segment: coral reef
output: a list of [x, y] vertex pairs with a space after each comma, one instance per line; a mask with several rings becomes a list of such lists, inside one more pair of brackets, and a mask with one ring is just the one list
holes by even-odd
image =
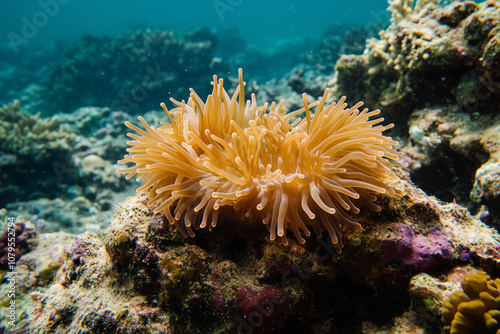
[[320, 42], [307, 58], [308, 61], [316, 66], [322, 64], [324, 72], [332, 72], [337, 61], [341, 55], [361, 55], [365, 49], [366, 40], [378, 36], [379, 31], [386, 27], [384, 20], [370, 23], [364, 26], [350, 26], [343, 23], [334, 24], [327, 28], [324, 33]]
[[[292, 35], [285, 39], [279, 39], [270, 47], [266, 48], [253, 44], [249, 44], [244, 41], [241, 47], [233, 51], [234, 45], [232, 45], [228, 48], [227, 44], [223, 44], [219, 49], [223, 60], [230, 64], [230, 68], [245, 68], [246, 73], [251, 73], [253, 78], [261, 83], [276, 78], [280, 78], [292, 68], [302, 63], [312, 63], [312, 59], [310, 59], [311, 51], [317, 47], [317, 41], [310, 37], [296, 35]], [[270, 72], [265, 64], [273, 64], [273, 70]]]
[[36, 89], [36, 83], [42, 81], [45, 74], [44, 68], [58, 58], [61, 53], [63, 45], [63, 41], [55, 41], [52, 43], [44, 43], [36, 46], [32, 45], [26, 46], [23, 52], [17, 53], [6, 46], [8, 44], [0, 45], [0, 105], [6, 104], [17, 99], [21, 100], [22, 104], [26, 106], [29, 102], [36, 104], [36, 101], [30, 98], [30, 92]]
[[70, 128], [59, 121], [58, 116], [54, 116], [49, 118], [42, 118], [40, 113], [33, 115], [21, 109], [20, 100], [15, 101], [0, 108], [0, 149], [3, 154], [14, 154], [21, 157], [29, 157], [35, 163], [40, 163], [44, 160], [51, 160], [57, 159], [71, 150], [75, 140], [75, 135], [71, 133]]
[[[0, 101], [14, 101], [0, 107], [0, 221], [6, 226], [7, 216], [16, 218], [15, 274], [6, 265], [8, 241], [5, 231], [0, 236], [0, 306], [11, 304], [12, 276], [15, 280], [16, 327], [7, 326], [7, 312], [0, 313], [0, 333], [236, 333], [456, 333], [493, 333], [499, 330], [500, 224], [500, 4], [496, 1], [389, 0], [390, 26], [380, 22], [357, 27], [336, 23], [326, 30], [319, 43], [305, 36], [291, 36], [264, 50], [239, 38], [234, 28], [225, 32], [202, 29], [178, 35], [168, 31], [138, 31], [116, 36], [85, 36], [68, 47], [62, 43], [20, 55], [17, 60], [0, 48]], [[138, 187], [117, 174], [117, 160], [130, 145], [127, 161], [137, 164], [125, 171], [143, 176], [142, 195], [127, 197]], [[377, 125], [376, 113], [343, 106], [343, 94], [354, 101], [363, 100], [369, 108], [382, 107], [385, 120], [396, 127]], [[352, 149], [365, 150], [349, 161], [318, 159], [322, 147], [347, 159]], [[186, 103], [172, 100], [175, 109], [156, 110], [165, 96], [190, 96]], [[256, 79], [245, 82], [228, 67], [241, 66]], [[348, 126], [362, 143], [352, 143], [336, 132]], [[213, 74], [229, 76], [224, 89], [221, 80], [206, 84]], [[302, 140], [313, 141], [309, 155], [300, 152]], [[140, 111], [145, 131], [130, 124]], [[127, 144], [125, 122], [138, 134]], [[387, 161], [397, 157], [396, 142], [386, 135], [399, 139], [400, 164]], [[312, 190], [304, 185], [326, 183], [327, 187]], [[258, 158], [270, 162], [259, 164], [251, 164]], [[357, 210], [364, 205], [376, 210]], [[243, 91], [252, 96], [245, 102]]]
[[[366, 232], [346, 238], [344, 252], [338, 256], [329, 238], [310, 239], [304, 246], [291, 239], [287, 246], [265, 239], [266, 229], [227, 222], [218, 227], [217, 233], [201, 230], [191, 239], [185, 239], [173, 229], [165, 217], [149, 210], [146, 197], [131, 197], [118, 206], [111, 225], [100, 238], [94, 231], [81, 234], [69, 249], [51, 287], [37, 297], [39, 302], [30, 319], [33, 331], [70, 331], [81, 328], [85, 332], [99, 332], [110, 329], [124, 333], [152, 328], [160, 333], [188, 331], [195, 333], [234, 331], [259, 333], [269, 329], [281, 333], [298, 330], [308, 333], [341, 332], [358, 332], [362, 329], [377, 328], [393, 319], [414, 332], [440, 333], [440, 313], [429, 313], [425, 305], [416, 304], [411, 308], [411, 299], [418, 301], [423, 297], [407, 293], [411, 279], [423, 271], [438, 275], [446, 272], [456, 265], [472, 263], [479, 268], [500, 268], [500, 236], [456, 204], [441, 204], [417, 189], [398, 171], [402, 178], [393, 181], [392, 186], [404, 190], [405, 195], [399, 198], [380, 194], [379, 204], [383, 213], [365, 211], [359, 214]], [[399, 230], [410, 236], [406, 242], [414, 250], [422, 249], [411, 261], [397, 253], [384, 252], [385, 245], [396, 236]], [[430, 240], [433, 250], [420, 246]], [[345, 301], [356, 299], [354, 304]]]
[[488, 220], [494, 224], [494, 226], [500, 227], [500, 136], [500, 125], [496, 124], [486, 128], [480, 137], [479, 142], [490, 155], [489, 159], [476, 171], [475, 180], [470, 195], [471, 199], [475, 202], [485, 205], [489, 212], [489, 218]]
[[[18, 100], [0, 109], [0, 136], [2, 140], [0, 144], [0, 162], [1, 178], [0, 205], [7, 208], [11, 213], [24, 216], [33, 215], [32, 220], [43, 219], [51, 221], [50, 231], [65, 230], [81, 233], [86, 227], [94, 230], [105, 226], [111, 217], [113, 203], [126, 196], [121, 193], [126, 190], [127, 182], [115, 174], [118, 167], [114, 162], [122, 153], [126, 146], [123, 122], [131, 117], [121, 112], [113, 112], [106, 108], [81, 108], [72, 113], [45, 118], [41, 117], [40, 113], [33, 115], [27, 110], [21, 107]], [[148, 114], [147, 119], [155, 119], [153, 115]]]
[[[61, 191], [60, 179], [54, 178], [47, 178], [47, 174], [53, 174], [53, 162], [65, 161], [71, 168], [72, 162], [66, 160], [71, 154], [78, 137], [73, 133], [68, 125], [60, 122], [57, 116], [42, 118], [40, 113], [33, 115], [22, 109], [19, 101], [15, 101], [0, 108], [0, 167], [2, 172], [0, 181], [2, 185], [0, 193], [0, 205], [21, 199], [30, 199], [39, 196], [41, 192], [53, 194], [57, 190]], [[68, 173], [66, 177], [70, 179], [75, 176]]]
[[[103, 191], [103, 194], [94, 202], [83, 196], [78, 196], [70, 199], [64, 196], [66, 198], [40, 198], [25, 202], [21, 201], [7, 204], [5, 207], [11, 215], [29, 217], [29, 219], [42, 225], [44, 232], [48, 232], [65, 231], [73, 233], [80, 233], [88, 230], [97, 231], [107, 226], [112, 215], [112, 204], [120, 200], [124, 199], [127, 195], [120, 195], [107, 191]], [[105, 205], [104, 209], [101, 204]]]
[[[456, 107], [435, 107], [416, 111], [411, 115], [409, 123], [410, 129], [410, 143], [403, 149], [409, 159], [419, 163], [413, 165], [411, 161], [412, 179], [424, 189], [444, 200], [450, 202], [454, 200], [473, 209], [473, 203], [470, 197], [470, 193], [473, 187], [476, 170], [489, 159], [491, 153], [485, 144], [489, 140], [482, 141], [481, 137], [485, 128], [494, 123], [494, 117], [473, 115], [461, 112]], [[442, 181], [450, 185], [442, 188]]]
[[498, 43], [499, 37], [500, 11], [497, 2], [490, 0], [477, 4], [471, 1], [456, 1], [438, 8], [439, 1], [421, 1], [395, 0], [390, 3], [389, 9], [392, 13], [391, 25], [380, 33], [380, 39], [368, 39], [364, 55], [343, 55], [337, 63], [336, 68], [338, 72], [333, 84], [338, 96], [345, 94], [357, 99], [364, 99], [368, 106], [383, 106], [390, 120], [403, 125], [413, 110], [428, 104], [439, 105], [458, 104], [463, 111], [472, 112], [478, 110], [485, 113], [492, 113], [499, 110], [500, 82], [499, 52]]
[[447, 202], [455, 200], [477, 213], [484, 204], [488, 223], [497, 224], [498, 190], [496, 172], [497, 139], [494, 133], [498, 118], [500, 91], [500, 74], [498, 45], [500, 18], [499, 4], [495, 1], [486, 1], [479, 3], [468, 1], [456, 1], [442, 6], [439, 1], [421, 1], [395, 0], [390, 2], [391, 25], [381, 32], [379, 39], [368, 39], [364, 55], [344, 55], [336, 64], [337, 73], [331, 84], [336, 95], [346, 94], [355, 98], [363, 98], [367, 105], [382, 106], [387, 119], [398, 124], [393, 134], [407, 144], [403, 149], [403, 161], [408, 163], [413, 181], [421, 188]]
[[113, 38], [106, 36], [100, 37], [86, 36], [68, 47], [64, 59], [54, 64], [42, 86], [40, 96], [46, 103], [44, 109], [51, 112], [60, 111], [67, 113], [84, 106], [108, 106], [112, 109], [131, 113], [156, 109], [167, 91], [173, 94], [185, 94], [190, 86], [202, 90], [201, 83], [213, 73], [223, 69], [224, 65], [212, 56], [217, 37], [206, 28], [187, 33], [179, 38], [174, 38], [174, 33], [167, 31], [140, 31], [124, 34]]
[[[404, 155], [402, 160], [412, 165], [412, 180], [421, 184], [423, 189], [437, 195], [439, 198], [450, 202], [454, 200], [476, 211], [482, 210], [482, 220], [499, 227], [500, 182], [498, 167], [500, 159], [500, 143], [498, 124], [500, 120], [499, 115], [491, 115], [471, 114], [460, 110], [456, 107], [428, 108], [414, 112], [409, 121], [411, 142], [403, 149]], [[443, 181], [449, 183], [450, 187], [442, 188]]]

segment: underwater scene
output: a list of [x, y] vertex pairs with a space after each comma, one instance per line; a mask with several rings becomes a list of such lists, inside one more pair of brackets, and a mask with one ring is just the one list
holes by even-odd
[[243, 0], [117, 2], [62, 0], [0, 2], [0, 223], [0, 334], [43, 333], [201, 333], [299, 333], [303, 334], [420, 333], [500, 334], [500, 0], [366, 0], [318, 2]]

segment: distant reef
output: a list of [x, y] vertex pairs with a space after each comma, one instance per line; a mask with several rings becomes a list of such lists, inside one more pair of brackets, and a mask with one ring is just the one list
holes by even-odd
[[81, 106], [104, 106], [130, 113], [158, 108], [160, 102], [171, 96], [187, 95], [190, 87], [202, 89], [204, 83], [214, 74], [224, 70], [224, 65], [221, 59], [214, 57], [213, 53], [217, 40], [216, 35], [206, 28], [186, 33], [177, 39], [171, 31], [147, 30], [124, 34], [116, 37], [86, 35], [68, 47], [63, 58], [52, 65], [46, 78], [41, 85], [40, 96], [43, 100], [43, 108], [55, 112], [70, 112]]

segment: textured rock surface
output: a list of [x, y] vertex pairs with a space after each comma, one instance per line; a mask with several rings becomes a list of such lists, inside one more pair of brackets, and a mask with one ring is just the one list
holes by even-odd
[[456, 104], [463, 110], [469, 112], [480, 111], [486, 113], [492, 113], [499, 110], [500, 84], [500, 56], [499, 39], [500, 9], [497, 1], [489, 0], [479, 4], [469, 1], [456, 1], [444, 7], [437, 7], [438, 1], [420, 1], [412, 8], [413, 1], [394, 0], [389, 8], [392, 13], [391, 25], [380, 33], [380, 39], [368, 39], [364, 55], [343, 55], [335, 67], [338, 71], [334, 86], [339, 95], [346, 95], [356, 100], [363, 99], [369, 107], [383, 107], [390, 120], [403, 125], [413, 110], [429, 104], [434, 105]]
[[336, 94], [363, 99], [368, 106], [381, 107], [385, 118], [396, 123], [395, 136], [407, 143], [404, 160], [409, 164], [412, 179], [420, 188], [444, 201], [451, 202], [455, 200], [475, 213], [483, 211], [483, 221], [498, 227], [499, 182], [497, 173], [498, 128], [500, 105], [500, 63], [499, 41], [500, 9], [498, 1], [491, 0], [478, 3], [470, 1], [455, 1], [440, 7], [439, 1], [421, 1], [395, 0], [390, 2], [389, 10], [392, 14], [391, 25], [380, 33], [380, 37], [367, 40], [365, 52], [361, 55], [342, 55], [336, 66], [337, 72], [331, 83]]
[[[421, 184], [424, 190], [437, 195], [442, 200], [451, 201], [455, 200], [461, 204], [481, 213], [481, 219], [495, 227], [499, 227], [500, 187], [500, 146], [499, 125], [500, 119], [498, 115], [490, 115], [470, 114], [459, 110], [455, 107], [425, 109], [414, 112], [410, 119], [410, 143], [402, 150], [406, 153], [401, 160], [407, 163], [412, 171], [412, 180]], [[443, 183], [450, 186], [443, 187]]]
[[[333, 246], [323, 239], [309, 239], [304, 246], [292, 241], [287, 247], [269, 240], [264, 226], [249, 226], [242, 222], [220, 222], [213, 232], [199, 230], [195, 239], [184, 239], [170, 228], [164, 218], [151, 213], [140, 197], [131, 197], [117, 208], [113, 221], [102, 237], [90, 232], [79, 235], [67, 253], [51, 287], [37, 298], [39, 302], [30, 319], [35, 331], [73, 331], [80, 328], [83, 333], [101, 333], [109, 330], [124, 333], [151, 327], [160, 333], [189, 331], [195, 333], [237, 331], [258, 333], [274, 328], [281, 332], [299, 329], [305, 333], [344, 332], [359, 332], [363, 329], [384, 327], [391, 319], [416, 332], [438, 333], [441, 327], [439, 312], [433, 314], [420, 304], [421, 297], [407, 293], [412, 277], [423, 272], [439, 275], [457, 266], [470, 264], [498, 274], [500, 241], [499, 236], [456, 204], [443, 205], [428, 197], [403, 178], [393, 185], [405, 191], [401, 198], [380, 196], [381, 213], [363, 212], [358, 216], [366, 230], [344, 239], [346, 245], [341, 255], [336, 255]], [[439, 252], [419, 251], [417, 260], [407, 261], [398, 254], [384, 251], [384, 243], [401, 237], [402, 229], [413, 236], [406, 241], [410, 250], [418, 249], [424, 239], [434, 241]], [[418, 317], [422, 312], [433, 315], [423, 321]]]

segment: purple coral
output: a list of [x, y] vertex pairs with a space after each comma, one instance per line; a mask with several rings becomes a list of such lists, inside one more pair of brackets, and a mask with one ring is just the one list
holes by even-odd
[[433, 229], [425, 236], [420, 234], [416, 234], [410, 227], [400, 224], [396, 226], [400, 232], [397, 235], [382, 241], [381, 247], [383, 255], [383, 263], [385, 264], [397, 261], [401, 261], [405, 265], [418, 270], [425, 270], [432, 269], [440, 259], [447, 260], [451, 260], [451, 249], [448, 238], [442, 230], [438, 228]]
[[4, 270], [13, 269], [9, 267], [9, 262], [12, 262], [13, 257], [15, 263], [21, 258], [21, 256], [31, 251], [31, 246], [28, 239], [34, 238], [35, 233], [33, 229], [26, 226], [26, 224], [22, 222], [16, 222], [14, 225], [14, 229], [3, 231], [0, 236], [0, 269]]
[[71, 258], [74, 264], [80, 264], [80, 258], [85, 255], [85, 251], [82, 247], [82, 240], [83, 240], [82, 236], [77, 236], [75, 240], [75, 241], [71, 247]]
[[246, 285], [236, 291], [237, 305], [243, 312], [245, 319], [239, 319], [239, 332], [253, 333], [270, 331], [277, 327], [282, 323], [291, 304], [290, 299], [287, 293], [281, 289], [275, 286], [269, 286], [259, 291], [255, 291]]

